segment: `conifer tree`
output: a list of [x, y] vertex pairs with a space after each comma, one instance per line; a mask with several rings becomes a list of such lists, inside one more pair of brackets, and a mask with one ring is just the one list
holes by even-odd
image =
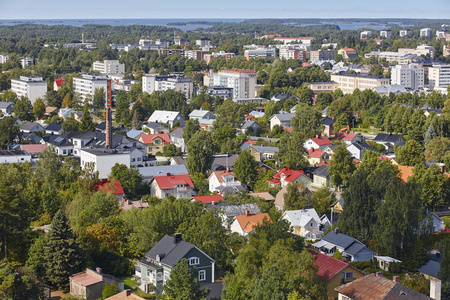
[[93, 122], [88, 110], [88, 106], [86, 104], [84, 107], [83, 113], [80, 124], [79, 129], [81, 131], [94, 131], [95, 129], [95, 125]]
[[433, 139], [437, 136], [437, 135], [434, 129], [432, 124], [430, 124], [428, 128], [424, 138], [424, 142], [425, 146]]
[[70, 227], [68, 219], [62, 210], [59, 210], [55, 215], [52, 222], [50, 230], [47, 235], [47, 244], [44, 249], [44, 254], [46, 269], [46, 275], [49, 282], [55, 285], [60, 289], [67, 290], [69, 286], [69, 276], [80, 271], [81, 265], [81, 257], [80, 250], [76, 242], [76, 238]]

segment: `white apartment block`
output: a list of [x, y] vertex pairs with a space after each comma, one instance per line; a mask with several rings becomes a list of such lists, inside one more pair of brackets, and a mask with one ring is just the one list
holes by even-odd
[[33, 105], [37, 98], [42, 98], [46, 94], [47, 90], [47, 82], [42, 80], [44, 79], [39, 76], [20, 76], [20, 79], [11, 79], [11, 91], [16, 93], [19, 98], [22, 96], [26, 97], [30, 100]]
[[73, 77], [73, 91], [77, 93], [83, 101], [85, 100], [87, 95], [93, 96], [96, 89], [104, 89], [107, 106], [111, 104], [111, 81], [106, 75], [94, 74], [82, 74], [82, 77]]
[[195, 43], [197, 43], [195, 44], [201, 47], [211, 46], [211, 40], [206, 38], [200, 38], [202, 39], [197, 39]]
[[389, 85], [389, 79], [383, 77], [371, 75], [362, 75], [359, 73], [355, 73], [357, 74], [352, 73], [340, 72], [341, 73], [331, 74], [331, 81], [338, 83], [340, 88], [344, 94], [348, 94], [353, 93], [355, 89], [363, 90], [368, 89], [372, 89], [376, 87], [381, 86]]
[[365, 54], [365, 58], [369, 58], [373, 56], [379, 57], [379, 59], [386, 59], [387, 62], [391, 62], [403, 65], [409, 64], [410, 63], [418, 58], [417, 55], [408, 53], [390, 52], [382, 52], [372, 51], [372, 52]]
[[167, 75], [161, 76], [157, 74], [147, 74], [142, 77], [142, 91], [151, 94], [156, 91], [166, 91], [170, 89], [173, 90], [184, 93], [187, 99], [191, 99], [192, 95], [194, 91], [193, 82], [188, 78], [186, 78], [182, 75]]
[[147, 47], [153, 44], [153, 40], [147, 39], [140, 39], [139, 42], [139, 46], [146, 47]]
[[446, 37], [444, 36], [448, 33], [447, 30], [436, 30], [436, 37]]
[[286, 45], [277, 45], [275, 46], [279, 49], [279, 53], [280, 59], [300, 59], [306, 62], [307, 56], [310, 52], [310, 47], [302, 44], [288, 44]]
[[404, 87], [412, 90], [416, 90], [424, 87], [424, 68], [417, 64], [412, 64], [408, 65], [399, 65], [392, 67], [391, 72], [391, 85], [400, 85]]
[[420, 37], [431, 37], [432, 35], [432, 30], [429, 28], [422, 28], [420, 31]]
[[7, 55], [0, 55], [0, 63], [2, 64], [7, 62], [9, 58], [9, 56]]
[[244, 51], [244, 55], [247, 59], [247, 60], [251, 58], [276, 58], [276, 48], [268, 47], [262, 47], [260, 48], [252, 49], [248, 49]]
[[119, 60], [106, 60], [102, 62], [101, 61], [97, 61], [93, 63], [93, 70], [98, 71], [103, 74], [121, 74], [125, 73], [125, 65], [119, 63]]
[[428, 69], [429, 85], [431, 89], [446, 89], [450, 84], [450, 65], [434, 65]]
[[370, 31], [363, 31], [360, 33], [360, 37], [361, 39], [364, 38], [370, 37], [372, 36], [372, 32]]
[[240, 69], [229, 69], [227, 70], [222, 70], [217, 73], [213, 73], [205, 74], [204, 79], [204, 85], [212, 87], [224, 87], [233, 88], [233, 92], [232, 97], [234, 99], [251, 98], [255, 96], [256, 77], [256, 73], [252, 70]]
[[425, 55], [429, 54], [431, 58], [434, 58], [434, 52], [435, 54], [434, 47], [432, 46], [430, 46], [424, 44], [417, 46], [417, 48], [416, 49], [408, 48], [399, 48], [398, 51], [399, 53], [403, 53], [412, 54], [420, 56], [427, 56]]
[[21, 57], [20, 62], [22, 66], [22, 68], [26, 68], [32, 66], [34, 63], [33, 59], [29, 57], [25, 57], [27, 58], [22, 58]]
[[380, 37], [388, 38], [392, 36], [392, 33], [390, 29], [386, 29], [388, 30], [381, 30], [380, 33]]
[[160, 45], [165, 48], [168, 48], [170, 46], [171, 42], [170, 40], [164, 39], [156, 39], [155, 43], [156, 45]]
[[409, 29], [402, 29], [404, 30], [400, 30], [399, 33], [400, 37], [406, 36], [410, 36], [411, 34], [411, 30]]

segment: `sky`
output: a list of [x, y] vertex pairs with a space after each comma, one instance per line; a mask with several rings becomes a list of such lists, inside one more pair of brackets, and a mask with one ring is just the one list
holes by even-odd
[[125, 19], [136, 18], [154, 19], [167, 18], [286, 18], [407, 18], [450, 19], [450, 0], [429, 0], [425, 1], [411, 0], [321, 0], [232, 0], [219, 1], [203, 0], [172, 0], [166, 1], [154, 0], [21, 0], [0, 0], [0, 19], [114, 19], [121, 18]]

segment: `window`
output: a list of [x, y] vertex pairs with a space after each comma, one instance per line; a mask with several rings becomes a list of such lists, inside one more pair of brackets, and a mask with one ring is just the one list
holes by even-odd
[[201, 281], [205, 281], [206, 279], [206, 272], [205, 270], [201, 270], [200, 272], [199, 270], [198, 276], [198, 280]]
[[161, 141], [159, 140], [155, 140], [154, 143], [155, 144], [157, 145], [160, 144]]
[[134, 158], [132, 158], [132, 162], [135, 162], [137, 160]]
[[192, 257], [188, 259], [189, 263], [189, 265], [197, 265], [201, 262], [199, 262], [199, 258], [197, 257]]
[[353, 277], [353, 272], [348, 272], [344, 275], [346, 275], [346, 279], [352, 279]]
[[170, 273], [168, 272], [164, 272], [164, 281], [168, 281], [170, 278]]
[[77, 146], [77, 141], [75, 141], [73, 142], [74, 146]]
[[63, 149], [63, 154], [67, 154], [67, 150], [65, 149]]
[[160, 272], [158, 273], [157, 274], [157, 281], [161, 281], [162, 279], [162, 273]]

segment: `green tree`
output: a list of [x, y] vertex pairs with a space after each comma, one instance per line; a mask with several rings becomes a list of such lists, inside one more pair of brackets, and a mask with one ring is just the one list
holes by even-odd
[[105, 92], [103, 88], [99, 88], [101, 89], [95, 89], [93, 97], [93, 105], [94, 109], [101, 109], [105, 108], [106, 99], [105, 96]]
[[413, 140], [408, 140], [405, 145], [396, 147], [395, 152], [397, 162], [401, 165], [410, 166], [414, 166], [421, 163], [424, 163], [425, 160], [423, 150], [422, 152], [422, 147], [417, 141]]
[[163, 147], [163, 156], [170, 157], [181, 156], [182, 154], [181, 149], [177, 147], [173, 144], [168, 144]]
[[284, 196], [284, 209], [287, 210], [296, 210], [305, 208], [308, 201], [310, 197], [310, 193], [309, 191], [303, 184], [299, 183], [291, 183], [287, 185], [287, 191], [285, 195]]
[[276, 266], [271, 266], [266, 270], [265, 270], [260, 278], [256, 280], [254, 285], [252, 289], [251, 299], [258, 300], [286, 299], [287, 295], [295, 288], [293, 286], [285, 283], [284, 278], [284, 274], [280, 273], [280, 272]]
[[295, 113], [295, 117], [291, 121], [292, 128], [293, 132], [299, 134], [301, 140], [305, 140], [314, 136], [319, 135], [323, 132], [323, 120], [321, 116], [321, 112], [320, 107], [316, 106], [311, 107], [305, 104], [299, 103], [297, 106]]
[[190, 119], [185, 122], [185, 126], [183, 129], [183, 138], [186, 146], [188, 144], [190, 140], [194, 135], [197, 132], [201, 130], [200, 128], [199, 121], [196, 119]]
[[442, 162], [446, 153], [450, 150], [450, 138], [442, 137], [438, 137], [436, 138], [431, 140], [427, 145], [425, 154], [427, 159], [432, 159], [436, 162]]
[[82, 258], [75, 236], [70, 227], [68, 219], [62, 210], [59, 210], [55, 215], [52, 222], [50, 230], [47, 235], [47, 244], [45, 247], [44, 254], [46, 269], [46, 276], [49, 281], [60, 289], [67, 290], [69, 286], [69, 276], [80, 271], [82, 263]]
[[44, 116], [45, 112], [45, 105], [44, 101], [40, 98], [37, 98], [33, 105], [33, 114], [37, 120], [41, 119]]
[[170, 278], [163, 287], [165, 294], [172, 299], [187, 300], [193, 299], [194, 300], [202, 299], [206, 299], [206, 297], [209, 292], [210, 291], [206, 289], [202, 291], [201, 289], [201, 284], [199, 283], [194, 269], [189, 268], [188, 262], [184, 257], [180, 262], [176, 264], [175, 268], [171, 271]]
[[234, 166], [233, 171], [237, 178], [242, 184], [247, 186], [247, 188], [252, 189], [257, 180], [258, 172], [258, 164], [253, 157], [249, 151], [243, 151], [235, 162]]
[[28, 252], [28, 258], [26, 264], [26, 266], [32, 268], [38, 277], [43, 278], [44, 278], [45, 273], [44, 258], [44, 251], [46, 243], [46, 236], [42, 235], [34, 241], [34, 242], [31, 246]]
[[340, 187], [343, 185], [347, 185], [355, 169], [355, 166], [346, 148], [342, 146], [335, 149], [329, 163], [328, 172], [331, 178], [331, 180], [335, 186]]
[[79, 130], [82, 131], [94, 131], [95, 129], [95, 125], [89, 113], [88, 107], [89, 106], [85, 105], [83, 111], [83, 113], [79, 127]]
[[75, 132], [79, 130], [80, 123], [72, 116], [65, 118], [64, 123], [63, 121], [62, 126], [63, 134], [71, 132]]
[[0, 260], [0, 298], [8, 300], [22, 300], [20, 299], [38, 300], [43, 298], [43, 285], [36, 277], [33, 270], [25, 267], [17, 268], [15, 269], [11, 263], [6, 259]]
[[17, 118], [22, 121], [32, 121], [34, 120], [32, 112], [33, 110], [32, 104], [31, 104], [30, 100], [23, 96], [21, 98], [16, 101], [14, 108], [14, 117]]
[[106, 299], [117, 294], [121, 292], [117, 283], [115, 282], [110, 283], [112, 284], [105, 284], [102, 291], [102, 298], [105, 299]]
[[209, 194], [209, 185], [207, 180], [203, 174], [204, 173], [195, 173], [190, 176], [193, 182], [195, 191], [199, 194], [197, 195], [205, 195]]
[[437, 135], [434, 129], [432, 124], [430, 124], [425, 134], [424, 141], [425, 146], [427, 146], [430, 141], [437, 137]]
[[413, 172], [413, 177], [412, 175], [411, 181], [420, 184], [422, 191], [422, 201], [423, 207], [433, 210], [443, 207], [448, 201], [447, 196], [449, 192], [449, 189], [446, 178], [443, 175], [439, 167], [435, 164], [431, 164], [429, 168], [420, 167], [416, 167]]
[[12, 143], [16, 136], [19, 130], [19, 126], [15, 125], [15, 120], [12, 118], [5, 118], [2, 120], [0, 120], [0, 146], [3, 150], [4, 149], [8, 143]]
[[330, 210], [331, 203], [335, 201], [335, 199], [334, 194], [332, 194], [328, 186], [321, 188], [317, 190], [312, 194], [311, 201], [312, 204], [314, 209], [316, 210], [319, 215], [322, 215], [329, 212]]
[[279, 147], [279, 151], [274, 155], [280, 168], [285, 167], [290, 167], [296, 170], [302, 169], [309, 166], [309, 164], [304, 155], [304, 150], [303, 145], [304, 141], [301, 136], [301, 133], [294, 132], [292, 133], [286, 132], [280, 137]]
[[125, 194], [132, 198], [136, 197], [141, 192], [142, 180], [142, 176], [136, 167], [127, 168], [125, 165], [116, 163], [111, 169], [111, 173], [110, 178], [115, 180], [119, 180], [124, 190]]
[[214, 159], [213, 155], [215, 154], [216, 150], [216, 145], [210, 133], [206, 131], [197, 131], [192, 137], [187, 144], [188, 157], [186, 159], [186, 166], [190, 173], [201, 173], [206, 174], [207, 171], [211, 169], [211, 166]]

